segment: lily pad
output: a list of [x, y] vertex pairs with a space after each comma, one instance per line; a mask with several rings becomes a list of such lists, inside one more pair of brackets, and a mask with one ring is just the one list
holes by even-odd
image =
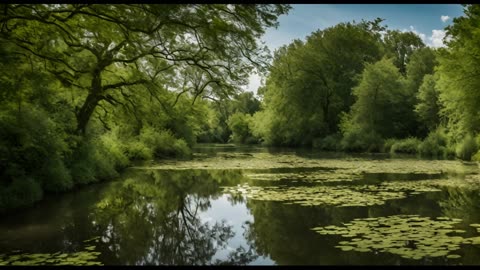
[[[461, 222], [461, 220], [444, 217], [433, 219], [416, 215], [397, 215], [392, 216], [373, 218], [355, 219], [349, 223], [345, 223], [343, 226], [335, 226], [317, 227], [316, 233], [330, 235], [340, 235], [348, 239], [340, 241], [340, 246], [335, 246], [343, 250], [347, 247], [353, 247], [353, 251], [364, 252], [376, 251], [380, 252], [396, 254], [402, 257], [410, 259], [418, 260], [425, 257], [443, 257], [449, 255], [453, 258], [458, 258], [456, 254], [448, 254], [451, 252], [460, 249], [460, 244], [480, 244], [480, 237], [464, 238], [460, 236], [450, 236], [451, 233], [465, 233], [464, 230], [455, 229], [453, 226]], [[377, 223], [373, 223], [372, 220], [377, 220]]]
[[97, 260], [101, 252], [94, 252], [91, 250], [95, 249], [95, 246], [89, 246], [85, 248], [85, 251], [81, 251], [73, 253], [63, 253], [59, 252], [51, 253], [36, 253], [32, 254], [28, 253], [14, 254], [0, 254], [0, 265], [102, 265], [102, 263]]

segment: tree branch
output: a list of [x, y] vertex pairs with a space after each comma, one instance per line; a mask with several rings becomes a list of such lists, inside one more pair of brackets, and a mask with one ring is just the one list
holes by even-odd
[[103, 86], [103, 91], [110, 90], [108, 89], [113, 89], [126, 86], [130, 86], [135, 85], [148, 83], [149, 81], [142, 79], [131, 82], [126, 82], [126, 81], [113, 84]]

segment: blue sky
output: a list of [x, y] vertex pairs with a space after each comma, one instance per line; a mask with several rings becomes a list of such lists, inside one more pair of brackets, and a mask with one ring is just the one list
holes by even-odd
[[[412, 31], [418, 34], [428, 46], [438, 47], [443, 45], [442, 40], [444, 33], [444, 27], [452, 23], [452, 19], [463, 15], [463, 7], [458, 4], [294, 4], [288, 15], [282, 15], [279, 19], [280, 26], [276, 29], [268, 29], [263, 38], [263, 40], [272, 52], [277, 48], [283, 45], [288, 44], [295, 39], [304, 39], [315, 30], [322, 29], [335, 25], [341, 22], [368, 20], [372, 20], [378, 17], [385, 19], [382, 25], [387, 25], [389, 29], [397, 29], [403, 31]], [[245, 90], [255, 92], [260, 84], [261, 77], [253, 74], [250, 78], [250, 83]]]

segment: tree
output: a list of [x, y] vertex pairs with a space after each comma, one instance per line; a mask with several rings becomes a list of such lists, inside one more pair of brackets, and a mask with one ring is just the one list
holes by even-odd
[[264, 96], [264, 114], [257, 114], [270, 119], [266, 127], [257, 126], [262, 129], [253, 133], [261, 133], [267, 143], [287, 145], [310, 145], [315, 138], [320, 138], [338, 131], [339, 115], [342, 111], [347, 111], [353, 102], [351, 95], [351, 88], [355, 83], [355, 75], [361, 72], [365, 63], [377, 61], [381, 57], [380, 44], [379, 24], [382, 20], [377, 20], [373, 22], [351, 23], [344, 23], [322, 30], [318, 30], [310, 35], [305, 43], [298, 40], [277, 50], [264, 87], [261, 92]]
[[[291, 45], [283, 46], [275, 51], [273, 62], [266, 83], [266, 90], [264, 93], [264, 114], [254, 114], [270, 121], [262, 121], [259, 119], [264, 125], [254, 125], [263, 130], [262, 132], [265, 142], [269, 144], [280, 145], [297, 145], [302, 143], [301, 138], [297, 135], [302, 132], [307, 136], [308, 118], [304, 113], [304, 109], [309, 105], [298, 106], [305, 97], [299, 94], [297, 88], [302, 87], [303, 80], [300, 78], [302, 61], [300, 61], [304, 43], [299, 40], [295, 40]], [[264, 116], [269, 115], [273, 117]]]
[[446, 36], [444, 40], [448, 47], [440, 49], [439, 60], [439, 66], [437, 72], [439, 76], [437, 86], [440, 93], [439, 98], [442, 105], [441, 114], [447, 118], [448, 133], [454, 142], [460, 142], [468, 133], [477, 134], [480, 130], [480, 116], [479, 112], [480, 104], [480, 73], [478, 68], [480, 65], [480, 34], [477, 30], [480, 25], [480, 6], [476, 5], [465, 5], [465, 16], [454, 18], [453, 24], [446, 28]]
[[190, 149], [204, 128], [215, 126], [216, 117], [209, 106], [208, 99], [225, 100], [235, 95], [247, 81], [249, 73], [254, 69], [262, 71], [268, 58], [267, 50], [259, 45], [259, 38], [266, 28], [276, 26], [277, 17], [290, 9], [287, 5], [152, 5], [134, 4], [112, 5], [78, 4], [1, 4], [0, 9], [0, 151], [0, 212], [31, 204], [49, 192], [62, 192], [81, 184], [86, 184], [114, 177], [133, 160], [159, 158], [169, 156], [190, 157]]
[[422, 137], [426, 136], [428, 131], [425, 126], [417, 116], [415, 113], [415, 107], [418, 103], [424, 101], [419, 101], [418, 96], [419, 89], [425, 76], [428, 75], [433, 74], [434, 69], [437, 64], [436, 58], [434, 50], [428, 47], [424, 47], [413, 51], [409, 57], [408, 63], [406, 66], [407, 91], [408, 95], [405, 104], [405, 127], [411, 135]]
[[424, 76], [423, 81], [419, 89], [417, 96], [419, 102], [415, 107], [415, 111], [423, 124], [427, 127], [428, 131], [432, 131], [437, 128], [440, 123], [440, 119], [439, 114], [440, 110], [439, 97], [439, 93], [436, 87], [436, 81], [433, 75], [428, 74]]
[[357, 144], [359, 140], [354, 138], [365, 136], [369, 138], [364, 143], [363, 147], [368, 148], [370, 143], [375, 143], [379, 138], [404, 137], [408, 131], [405, 129], [404, 120], [405, 101], [407, 97], [406, 85], [405, 80], [391, 58], [385, 58], [373, 64], [368, 64], [362, 74], [359, 84], [353, 89], [353, 93], [357, 100], [349, 113], [343, 120], [341, 125], [344, 136], [344, 141], [347, 149], [351, 143]]
[[355, 84], [354, 77], [363, 70], [365, 63], [374, 62], [380, 59], [381, 55], [380, 47], [379, 24], [382, 20], [379, 19], [373, 22], [364, 22], [357, 24], [345, 23], [347, 24], [339, 24], [334, 27], [321, 31], [314, 32], [307, 40], [306, 49], [303, 60], [305, 72], [314, 87], [320, 106], [324, 119], [327, 124], [327, 134], [337, 130], [337, 126], [339, 120], [338, 116], [341, 111], [347, 111], [349, 107], [353, 104], [351, 89]]
[[425, 45], [419, 36], [413, 32], [403, 32], [396, 30], [387, 30], [383, 41], [386, 51], [386, 55], [394, 58], [393, 62], [399, 69], [401, 73], [405, 75], [407, 68], [406, 68], [411, 56], [415, 50], [425, 47]]
[[2, 40], [17, 45], [23, 53], [35, 57], [37, 61], [43, 62], [46, 70], [52, 74], [68, 89], [76, 92], [72, 97], [76, 106], [77, 132], [83, 134], [94, 111], [101, 104], [121, 105], [132, 108], [136, 106], [134, 94], [125, 92], [133, 86], [142, 86], [143, 93], [156, 99], [163, 89], [176, 89], [180, 94], [188, 92], [196, 97], [202, 95], [213, 96], [231, 94], [237, 86], [246, 83], [249, 72], [254, 68], [262, 68], [266, 51], [259, 47], [257, 40], [267, 27], [277, 26], [277, 17], [288, 12], [290, 6], [284, 5], [150, 5], [138, 4], [106, 5], [84, 4], [38, 5], [7, 4], [2, 6], [3, 14], [0, 20], [2, 27]]
[[255, 141], [251, 133], [250, 127], [252, 119], [251, 115], [243, 113], [237, 112], [230, 116], [227, 122], [228, 126], [232, 132], [231, 139], [234, 143], [250, 143]]
[[234, 111], [248, 114], [252, 115], [260, 109], [260, 101], [254, 96], [253, 92], [243, 92], [234, 97], [233, 102], [233, 109]]
[[406, 77], [408, 78], [411, 90], [409, 90], [413, 93], [418, 92], [419, 88], [422, 83], [424, 76], [434, 74], [434, 69], [438, 63], [436, 59], [435, 51], [428, 47], [418, 49], [411, 54], [410, 59], [406, 67]]

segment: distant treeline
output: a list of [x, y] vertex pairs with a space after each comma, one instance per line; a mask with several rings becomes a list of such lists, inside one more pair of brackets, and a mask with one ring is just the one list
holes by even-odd
[[420, 37], [414, 33], [388, 29], [381, 24], [382, 20], [343, 23], [312, 33], [305, 42], [297, 40], [276, 50], [265, 84], [257, 92], [262, 98], [261, 109], [254, 114], [235, 114], [230, 117], [229, 123], [233, 132], [232, 139], [241, 142], [259, 141], [267, 145], [286, 146], [304, 146], [337, 151], [379, 151], [397, 153], [415, 153], [424, 156], [441, 158], [480, 159], [478, 148], [480, 144], [480, 31], [480, 5], [465, 5], [465, 16], [454, 19], [452, 25], [446, 28], [445, 47], [435, 49], [426, 46]]

